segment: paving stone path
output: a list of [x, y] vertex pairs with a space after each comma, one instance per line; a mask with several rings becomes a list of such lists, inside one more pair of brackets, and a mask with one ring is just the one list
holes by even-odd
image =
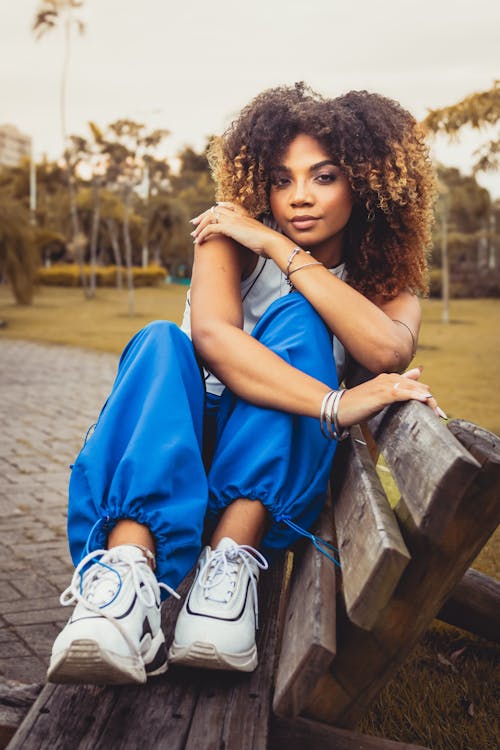
[[59, 594], [69, 583], [72, 569], [66, 539], [66, 510], [69, 467], [81, 447], [87, 429], [95, 420], [112, 384], [117, 364], [117, 356], [64, 347], [5, 340], [0, 339], [0, 681], [11, 680], [27, 683], [44, 682], [52, 641], [70, 613], [58, 603]]

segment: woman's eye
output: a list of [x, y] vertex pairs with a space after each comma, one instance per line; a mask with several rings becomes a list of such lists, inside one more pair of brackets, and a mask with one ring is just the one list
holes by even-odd
[[337, 179], [337, 175], [333, 173], [322, 173], [316, 176], [316, 178], [319, 183], [324, 184], [328, 184], [333, 183]]
[[273, 187], [278, 188], [286, 186], [290, 182], [289, 178], [276, 176], [272, 178], [271, 182]]

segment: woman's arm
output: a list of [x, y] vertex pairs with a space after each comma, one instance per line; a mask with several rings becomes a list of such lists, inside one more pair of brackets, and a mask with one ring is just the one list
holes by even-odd
[[259, 405], [314, 417], [318, 417], [322, 398], [329, 389], [326, 385], [291, 366], [243, 330], [243, 318], [240, 285], [242, 271], [248, 263], [248, 251], [236, 247], [232, 241], [219, 237], [196, 248], [191, 287], [191, 334], [197, 352], [210, 370], [237, 395]]
[[[294, 286], [306, 297], [344, 346], [359, 363], [374, 373], [403, 371], [413, 358], [420, 325], [421, 313], [418, 299], [409, 292], [403, 292], [390, 301], [377, 300], [375, 304], [324, 268], [318, 265], [298, 270], [293, 275]], [[312, 260], [304, 250], [294, 256], [292, 268], [287, 270], [288, 260], [295, 245], [291, 240], [250, 217], [242, 215], [224, 206], [218, 206], [217, 211], [217, 223], [212, 223], [210, 211], [203, 214], [194, 233], [201, 248], [205, 248], [207, 240], [216, 233], [223, 233], [256, 253], [270, 256], [283, 272], [296, 269]]]
[[[420, 304], [416, 296], [405, 290], [390, 301], [378, 300], [375, 304], [322, 266], [311, 266], [298, 271], [292, 277], [294, 287], [306, 297], [353, 358], [373, 373], [392, 372], [402, 372], [412, 360], [415, 353], [421, 318]], [[285, 271], [289, 249], [281, 246], [268, 250], [269, 254]], [[294, 257], [293, 269], [308, 262], [309, 255], [301, 253]]]
[[[240, 285], [242, 270], [248, 264], [248, 252], [235, 246], [233, 242], [220, 236], [196, 248], [191, 289], [191, 326], [193, 342], [198, 353], [217, 377], [237, 395], [251, 402], [262, 406], [318, 418], [323, 398], [329, 390], [328, 386], [293, 367], [242, 330], [242, 311]], [[340, 425], [349, 425], [366, 418], [389, 403], [412, 398], [434, 405], [429, 399], [427, 386], [412, 379], [394, 375], [382, 375], [373, 380], [349, 390], [342, 399], [339, 412]], [[417, 378], [420, 372], [415, 371], [412, 377]], [[396, 382], [400, 383], [397, 389], [393, 389]]]

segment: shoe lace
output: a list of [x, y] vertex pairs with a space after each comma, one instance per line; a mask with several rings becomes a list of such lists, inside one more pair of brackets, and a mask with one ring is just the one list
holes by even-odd
[[[130, 571], [134, 588], [138, 598], [145, 606], [150, 607], [156, 604], [155, 590], [147, 563], [137, 559], [131, 550], [122, 547], [118, 553], [114, 550], [96, 550], [84, 556], [74, 571], [70, 584], [60, 595], [61, 606], [69, 606], [81, 602], [88, 610], [106, 618], [116, 626], [133, 652], [139, 654], [138, 648], [123, 625], [104, 609], [115, 601], [122, 588], [124, 574]], [[166, 584], [158, 582], [158, 587], [167, 591], [175, 597], [180, 598], [176, 591]]]
[[[247, 571], [252, 585], [256, 628], [258, 628], [258, 602], [256, 578], [252, 564], [263, 570], [267, 570], [269, 566], [265, 557], [256, 549], [248, 545], [239, 545], [235, 543], [233, 547], [213, 550], [209, 555], [200, 572], [200, 582], [203, 587], [205, 598], [213, 601], [225, 603], [229, 602], [235, 591], [239, 569], [242, 564]], [[218, 596], [215, 587], [222, 593]]]

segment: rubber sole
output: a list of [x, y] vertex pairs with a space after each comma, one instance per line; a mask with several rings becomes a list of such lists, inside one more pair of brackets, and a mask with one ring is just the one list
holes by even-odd
[[174, 641], [169, 650], [168, 658], [170, 663], [196, 668], [205, 668], [215, 670], [229, 670], [247, 672], [253, 672], [257, 666], [258, 662], [257, 650], [255, 645], [246, 652], [235, 654], [231, 654], [218, 651], [214, 645], [206, 642], [196, 641], [186, 646], [180, 646]]
[[[156, 643], [156, 653], [149, 661], [156, 661], [154, 670], [146, 672], [144, 661], [137, 657], [125, 657], [102, 649], [97, 642], [89, 639], [80, 639], [72, 642], [69, 647], [52, 656], [47, 675], [48, 682], [65, 684], [72, 683], [113, 685], [128, 684], [144, 684], [148, 677], [164, 673], [168, 667], [166, 658], [157, 660], [159, 650]], [[160, 648], [165, 649], [163, 638], [160, 642]]]

